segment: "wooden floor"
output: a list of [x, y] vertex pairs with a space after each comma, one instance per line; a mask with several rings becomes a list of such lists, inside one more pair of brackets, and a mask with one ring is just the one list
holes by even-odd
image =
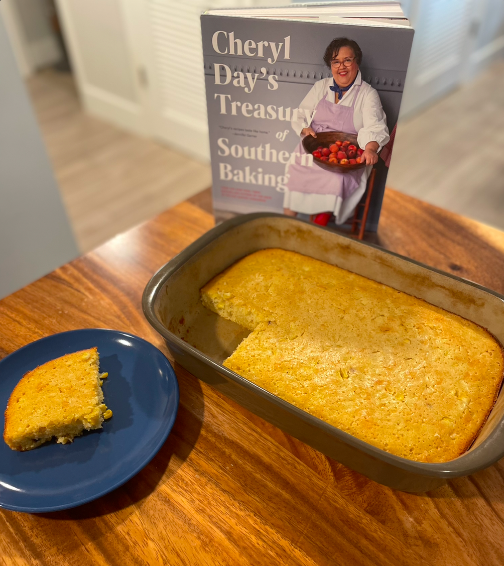
[[410, 120], [399, 123], [388, 180], [388, 185], [402, 192], [449, 210], [504, 230], [504, 60], [500, 60], [485, 71], [472, 83], [459, 89]]
[[[200, 192], [211, 185], [210, 167], [151, 140], [135, 136], [85, 114], [81, 107], [71, 75], [47, 70], [28, 79], [27, 84], [59, 186], [81, 250], [86, 252], [121, 232]], [[388, 185], [402, 192], [504, 230], [504, 61], [499, 61], [481, 75], [475, 84], [464, 87], [449, 95], [414, 118], [399, 123], [388, 181]], [[208, 211], [212, 207], [208, 192], [194, 198], [194, 202]]]
[[198, 162], [159, 143], [133, 135], [87, 115], [82, 110], [71, 75], [50, 70], [46, 70], [29, 78], [27, 84], [57, 181], [81, 251], [86, 252], [116, 235], [211, 186], [210, 165]]

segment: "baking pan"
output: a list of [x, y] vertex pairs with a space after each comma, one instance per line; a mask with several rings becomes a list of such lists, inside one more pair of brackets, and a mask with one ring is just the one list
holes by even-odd
[[375, 481], [399, 490], [414, 492], [429, 491], [443, 484], [447, 479], [468, 475], [492, 465], [504, 455], [504, 395], [501, 391], [494, 408], [471, 448], [460, 457], [445, 463], [421, 463], [395, 456], [356, 438], [295, 407], [221, 365], [250, 331], [222, 318], [205, 308], [200, 301], [200, 289], [205, 283], [244, 256], [265, 248], [279, 248], [297, 252], [348, 270], [412, 295], [465, 318], [487, 329], [500, 343], [504, 343], [504, 297], [483, 287], [379, 248], [298, 219], [270, 213], [255, 213], [236, 217], [216, 226], [165, 265], [151, 278], [143, 293], [143, 310], [148, 321], [164, 338], [176, 361], [194, 375], [259, 416], [328, 456]]

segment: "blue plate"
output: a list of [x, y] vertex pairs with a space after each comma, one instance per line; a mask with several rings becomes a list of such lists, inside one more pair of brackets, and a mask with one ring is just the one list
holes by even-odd
[[52, 442], [26, 452], [14, 452], [0, 439], [0, 508], [33, 513], [61, 510], [77, 506], [97, 498], [115, 489], [140, 471], [159, 450], [170, 432], [176, 417], [179, 400], [179, 389], [175, 374], [166, 357], [151, 344], [137, 337], [120, 331], [101, 329], [84, 329], [52, 335], [27, 345], [0, 361], [0, 412], [2, 416], [14, 387], [25, 373], [50, 360], [69, 353], [96, 346], [100, 355], [100, 371], [109, 373], [103, 384], [105, 403], [113, 412], [113, 417], [103, 423], [103, 429], [87, 432], [70, 444], [63, 445]]

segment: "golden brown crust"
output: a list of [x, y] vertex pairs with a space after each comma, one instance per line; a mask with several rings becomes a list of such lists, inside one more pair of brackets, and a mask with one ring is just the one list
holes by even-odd
[[223, 364], [229, 368], [285, 400], [355, 436], [392, 453], [418, 461], [431, 462], [447, 461], [460, 455], [472, 444], [495, 403], [504, 372], [503, 348], [487, 331], [473, 323], [416, 298], [355, 274], [293, 252], [271, 249], [246, 256], [202, 288], [202, 302], [212, 310], [253, 331]]
[[48, 362], [25, 374], [15, 387], [9, 399], [5, 413], [4, 441], [14, 450], [23, 451], [32, 449], [56, 437], [59, 443], [70, 442], [85, 430], [100, 428], [103, 420], [103, 414], [107, 409], [103, 402], [103, 396], [99, 371], [99, 355], [96, 347], [66, 355]]

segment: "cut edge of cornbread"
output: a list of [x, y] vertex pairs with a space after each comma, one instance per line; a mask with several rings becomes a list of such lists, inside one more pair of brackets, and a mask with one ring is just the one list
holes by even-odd
[[96, 347], [90, 349], [74, 352], [48, 362], [25, 374], [15, 387], [9, 399], [5, 413], [4, 441], [12, 450], [21, 451], [31, 450], [51, 440], [55, 437], [58, 443], [64, 444], [72, 442], [75, 437], [81, 435], [84, 431], [102, 428], [103, 421], [111, 417], [112, 413], [104, 403], [104, 397], [101, 387], [102, 381], [109, 374], [99, 372], [99, 355]]
[[222, 317], [238, 324], [249, 330], [254, 330], [260, 322], [267, 321], [269, 317], [263, 313], [259, 313], [257, 308], [253, 309], [249, 308], [246, 301], [234, 295], [234, 293], [226, 290], [226, 276], [233, 266], [232, 266], [203, 286], [200, 292], [201, 301], [205, 307]]

